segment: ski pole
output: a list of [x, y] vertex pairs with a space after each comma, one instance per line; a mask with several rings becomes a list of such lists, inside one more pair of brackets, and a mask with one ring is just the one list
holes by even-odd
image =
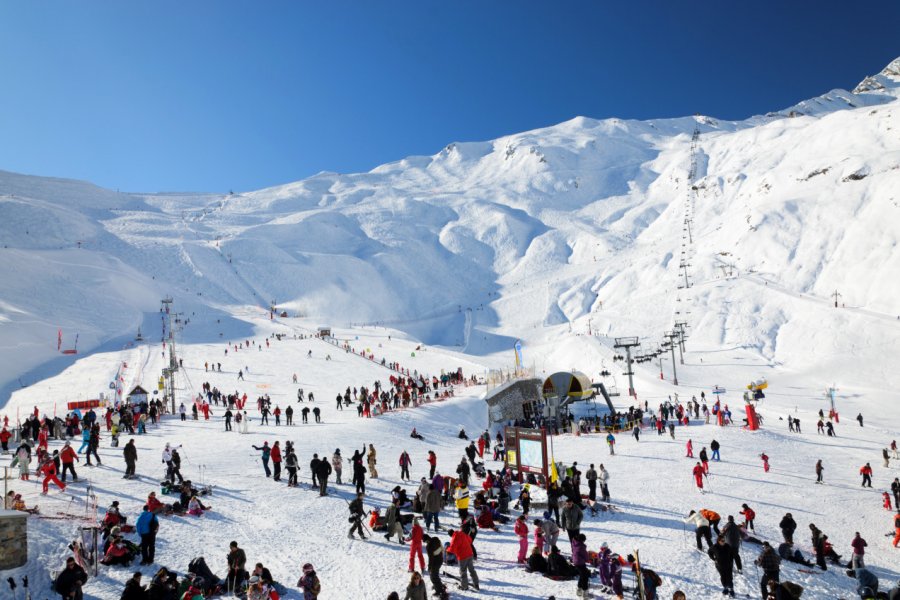
[[9, 577], [7, 580], [9, 586], [12, 593], [13, 597], [14, 600], [16, 599], [16, 594], [15, 590], [17, 586], [15, 581], [13, 577]]

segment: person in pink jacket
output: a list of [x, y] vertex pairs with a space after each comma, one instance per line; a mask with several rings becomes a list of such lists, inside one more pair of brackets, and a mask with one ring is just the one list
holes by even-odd
[[517, 519], [514, 526], [514, 533], [519, 537], [519, 549], [517, 562], [521, 564], [525, 563], [528, 546], [528, 528], [525, 515], [520, 515]]

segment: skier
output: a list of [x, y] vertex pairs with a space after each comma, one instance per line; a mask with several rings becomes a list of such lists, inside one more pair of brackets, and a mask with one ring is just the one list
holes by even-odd
[[836, 437], [836, 433], [834, 431], [834, 427], [831, 421], [830, 420], [826, 422], [827, 437]]
[[281, 411], [280, 407], [277, 404], [272, 414], [275, 418], [275, 425], [278, 426], [280, 425], [280, 421]]
[[244, 371], [239, 369], [239, 371], [237, 379], [242, 380], [244, 380], [243, 372]]
[[703, 485], [704, 469], [698, 461], [692, 471], [693, 476], [695, 480], [695, 484], [698, 489], [702, 493], [704, 493]]
[[891, 484], [891, 490], [893, 494], [894, 498], [894, 504], [900, 511], [900, 478], [895, 477], [894, 481]]
[[871, 478], [872, 474], [872, 469], [869, 463], [866, 463], [859, 471], [862, 476], [862, 487], [872, 487], [872, 482]]
[[859, 413], [856, 418], [856, 419], [859, 423], [860, 427], [863, 427], [863, 416]]
[[315, 489], [318, 485], [318, 480], [319, 466], [320, 460], [317, 453], [314, 453], [309, 465], [311, 474], [311, 481], [312, 479], [311, 487]]
[[686, 446], [686, 457], [693, 458], [693, 449], [692, 440], [688, 439]]
[[302, 423], [308, 423], [308, 417], [310, 410], [308, 407], [304, 407], [301, 411], [302, 421]]
[[763, 542], [763, 550], [754, 563], [762, 568], [763, 574], [760, 581], [760, 588], [764, 597], [768, 596], [768, 582], [773, 581], [778, 582], [780, 574], [780, 565], [781, 559], [768, 542]]
[[704, 475], [707, 475], [709, 471], [709, 464], [708, 466], [709, 461], [707, 452], [704, 446], [699, 453], [700, 462], [701, 462]]
[[231, 420], [232, 422], [233, 415], [232, 411], [228, 408], [224, 414], [225, 420], [225, 431], [232, 431]]
[[883, 507], [887, 510], [892, 510], [891, 498], [890, 494], [886, 491], [884, 492], [883, 493]]
[[290, 426], [294, 425], [292, 420], [294, 411], [291, 405], [288, 405], [284, 412], [286, 420], [286, 425]]
[[636, 441], [639, 442], [640, 434], [640, 429], [639, 425], [635, 425], [632, 431], [632, 434]]
[[47, 458], [41, 467], [41, 472], [45, 476], [42, 485], [42, 495], [47, 495], [50, 481], [59, 487], [60, 491], [65, 491], [66, 485], [57, 478], [57, 470], [54, 461]]
[[365, 540], [366, 538], [363, 532], [362, 519], [366, 515], [363, 505], [363, 493], [358, 493], [353, 501], [349, 504], [351, 528], [347, 536], [351, 539], [354, 539], [354, 531], [358, 532], [361, 539]]
[[719, 536], [716, 543], [709, 548], [708, 554], [715, 563], [716, 568], [719, 573], [721, 583], [723, 587], [722, 594], [735, 597], [733, 586], [733, 558], [734, 550], [726, 541], [724, 536]]
[[889, 458], [888, 449], [884, 447], [883, 452], [883, 456], [884, 466], [885, 468], [889, 468]]
[[609, 455], [615, 455], [615, 451], [614, 448], [616, 440], [611, 431], [606, 437], [606, 441], [608, 445], [609, 449]]
[[77, 473], [74, 468], [74, 462], [79, 460], [76, 452], [72, 448], [70, 442], [66, 441], [60, 456], [62, 466], [61, 479], [63, 483], [66, 483], [66, 476], [67, 470], [71, 472], [74, 481], [78, 481]]
[[399, 509], [396, 501], [392, 501], [385, 514], [385, 521], [387, 533], [384, 536], [387, 541], [390, 541], [390, 538], [396, 535], [400, 544], [404, 544], [404, 532], [400, 517]]
[[321, 584], [312, 564], [306, 563], [303, 567], [303, 574], [297, 582], [297, 586], [303, 590], [303, 600], [315, 600], [318, 596], [321, 590]]
[[822, 460], [820, 458], [815, 465], [815, 470], [817, 477], [816, 484], [824, 484], [822, 473], [823, 475], [824, 468], [822, 464]]
[[900, 508], [898, 508], [897, 512], [894, 518], [894, 522], [895, 534], [892, 543], [893, 547], [897, 548], [900, 541]]
[[588, 591], [590, 572], [587, 566], [587, 557], [586, 536], [580, 533], [571, 540], [572, 548], [572, 562], [578, 573], [578, 578], [576, 590], [576, 596], [580, 598], [588, 598]]
[[760, 456], [761, 460], [762, 458], [763, 464], [764, 472], [768, 473], [770, 468], [769, 463], [769, 457], [764, 453], [763, 452]]
[[320, 408], [315, 406], [312, 410], [315, 420], [316, 423], [321, 423], [320, 412]]
[[460, 480], [457, 483], [457, 488], [454, 494], [455, 505], [457, 509], [459, 518], [463, 522], [467, 519], [468, 515], [469, 497], [469, 491], [464, 481]]
[[270, 477], [271, 473], [269, 466], [269, 460], [271, 451], [266, 440], [262, 447], [252, 446], [255, 450], [261, 451], [261, 457], [264, 468], [265, 473], [267, 478]]

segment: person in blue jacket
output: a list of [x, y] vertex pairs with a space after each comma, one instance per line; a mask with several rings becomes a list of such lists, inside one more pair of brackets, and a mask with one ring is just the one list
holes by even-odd
[[159, 526], [159, 522], [155, 514], [151, 512], [148, 505], [144, 505], [142, 514], [138, 518], [135, 524], [135, 528], [141, 539], [140, 546], [142, 559], [140, 565], [146, 565], [153, 564], [155, 552], [155, 539]]

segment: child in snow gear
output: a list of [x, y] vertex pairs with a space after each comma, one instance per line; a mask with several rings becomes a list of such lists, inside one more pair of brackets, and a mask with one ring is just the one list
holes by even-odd
[[303, 592], [303, 600], [316, 600], [321, 590], [320, 582], [313, 567], [310, 563], [303, 564], [303, 574], [298, 581], [297, 585]]

